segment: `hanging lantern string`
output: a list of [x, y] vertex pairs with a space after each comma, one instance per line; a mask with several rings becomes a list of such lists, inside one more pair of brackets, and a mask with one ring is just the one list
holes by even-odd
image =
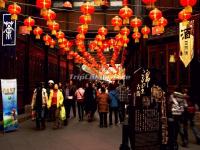
[[[74, 22], [70, 22], [59, 20], [54, 20], [57, 22], [63, 23], [74, 24], [81, 25], [81, 23]], [[19, 2], [15, 2], [21, 5], [23, 5], [35, 7], [35, 5], [29, 4]], [[31, 17], [35, 19], [45, 20], [45, 19], [41, 17], [31, 16], [29, 17]], [[101, 13], [97, 13], [100, 14], [110, 15], [114, 16], [115, 15], [119, 15], [117, 14], [111, 14]], [[100, 24], [90, 24], [88, 25], [95, 26], [103, 26]], [[26, 17], [30, 16], [22, 13], [21, 13], [20, 15], [21, 15]], [[176, 15], [170, 15], [167, 17], [174, 17], [178, 15]], [[149, 15], [142, 15], [139, 17], [146, 17]], [[112, 27], [112, 25], [103, 25], [107, 27]], [[8, 1], [9, 3], [13, 3], [15, 1]], [[199, 15], [200, 14], [195, 14], [191, 16]], [[76, 12], [81, 12], [79, 11], [73, 11]], [[200, 11], [196, 11], [197, 13]], [[135, 16], [134, 14], [133, 17]], [[75, 32], [77, 31], [72, 31]], [[64, 8], [63, 10], [65, 10]], [[95, 31], [94, 33], [96, 33]], [[113, 33], [115, 33], [114, 31]]]
[[[63, 11], [70, 12], [74, 12], [81, 13], [81, 11], [77, 10], [64, 9], [64, 8], [53, 7], [50, 9], [54, 10]], [[36, 7], [36, 5], [32, 4], [31, 4], [20, 2], [13, 1], [11, 0], [6, 1], [9, 3], [15, 3], [26, 6], [35, 7]], [[184, 7], [168, 7], [160, 6], [156, 6], [157, 8], [166, 9], [181, 9]], [[107, 16], [112, 15], [112, 16], [114, 15], [118, 15], [117, 13], [115, 14], [116, 13], [112, 14], [108, 14], [105, 12], [94, 12], [94, 14], [100, 14], [109, 15]], [[128, 4], [128, 6], [137, 7], [142, 7], [146, 8], [146, 5], [138, 5], [140, 4], [134, 5]], [[200, 9], [200, 7], [196, 7], [194, 8]], [[118, 7], [122, 7], [124, 6], [120, 6]]]

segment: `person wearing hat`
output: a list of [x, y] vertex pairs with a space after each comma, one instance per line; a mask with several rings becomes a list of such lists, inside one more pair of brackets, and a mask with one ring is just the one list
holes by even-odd
[[[48, 83], [47, 93], [48, 99], [49, 101], [50, 94], [54, 87], [54, 81], [53, 80], [49, 80]], [[51, 108], [49, 108], [49, 110], [48, 108], [46, 113], [47, 115], [47, 119], [48, 121], [52, 121], [53, 114], [52, 113]]]

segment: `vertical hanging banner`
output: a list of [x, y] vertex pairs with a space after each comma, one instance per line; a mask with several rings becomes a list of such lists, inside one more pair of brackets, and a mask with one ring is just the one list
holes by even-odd
[[1, 89], [2, 93], [3, 111], [3, 126], [4, 132], [16, 130], [18, 128], [18, 124], [17, 115], [18, 115], [17, 108], [17, 80], [15, 79], [11, 79], [9, 80], [1, 80]]
[[11, 15], [9, 14], [3, 14], [3, 18], [2, 33], [2, 46], [15, 46], [16, 44], [16, 21], [11, 20]]
[[186, 26], [182, 23], [179, 24], [179, 37], [180, 53], [180, 58], [183, 63], [185, 67], [187, 67], [193, 58], [194, 54], [194, 20], [190, 21], [189, 20]]

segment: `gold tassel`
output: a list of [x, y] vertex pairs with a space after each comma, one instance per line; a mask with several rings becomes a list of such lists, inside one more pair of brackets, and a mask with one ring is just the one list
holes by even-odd
[[115, 31], [119, 31], [120, 29], [120, 27], [119, 26], [115, 26], [114, 29]]
[[40, 35], [38, 33], [36, 36], [36, 39], [40, 39]]
[[62, 39], [60, 37], [58, 40], [58, 43], [61, 43], [62, 41]]
[[192, 13], [192, 11], [193, 11], [191, 6], [188, 6], [184, 8], [186, 12], [188, 12]]
[[0, 0], [0, 8], [5, 8], [5, 1], [4, 0]]
[[50, 45], [50, 48], [54, 48], [54, 45]]
[[185, 26], [186, 26], [190, 23], [186, 20], [182, 22], [184, 27]]
[[153, 26], [157, 26], [158, 24], [158, 20], [153, 20]]
[[41, 9], [40, 14], [41, 16], [45, 16], [44, 15], [47, 9], [46, 8], [42, 8], [44, 9]]
[[139, 39], [137, 37], [135, 40], [135, 43], [139, 43]]
[[48, 20], [47, 23], [47, 25], [50, 25], [52, 22], [52, 20]]
[[15, 14], [14, 14], [12, 15], [11, 16], [11, 20], [17, 20], [18, 18], [19, 17]]
[[144, 39], [148, 39], [148, 34], [144, 34], [143, 37]]
[[124, 18], [123, 20], [123, 24], [129, 24], [129, 18]]
[[45, 46], [46, 44], [48, 47], [49, 43], [50, 42], [45, 42]]
[[52, 30], [52, 35], [56, 35], [56, 30]]
[[30, 27], [29, 25], [27, 28], [28, 31], [31, 31], [32, 29], [31, 25]]
[[138, 27], [135, 27], [133, 30], [133, 32], [138, 32]]

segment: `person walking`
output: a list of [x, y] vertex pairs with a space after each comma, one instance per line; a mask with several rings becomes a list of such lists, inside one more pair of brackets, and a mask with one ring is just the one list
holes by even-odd
[[54, 87], [53, 91], [51, 91], [48, 103], [48, 108], [52, 107], [50, 108], [53, 110], [51, 110], [53, 114], [53, 118], [54, 124], [53, 128], [56, 129], [62, 127], [62, 120], [64, 120], [64, 116], [60, 116], [63, 115], [63, 112], [60, 112], [64, 110], [63, 107], [64, 109], [63, 104], [63, 100], [64, 100], [62, 92], [58, 89], [58, 84], [55, 84]]
[[107, 114], [109, 110], [109, 96], [106, 92], [105, 94], [106, 91], [105, 88], [102, 87], [101, 89], [101, 93], [97, 96], [97, 101], [98, 109], [100, 120], [99, 127], [101, 128], [106, 127], [107, 129]]
[[83, 89], [81, 85], [79, 85], [77, 91], [76, 89], [75, 95], [77, 103], [78, 109], [79, 121], [83, 121], [84, 111], [84, 94], [85, 90]]
[[42, 87], [42, 84], [38, 84], [36, 89], [35, 89], [33, 93], [31, 106], [32, 110], [34, 110], [36, 114], [36, 120], [35, 118], [36, 124], [36, 129], [44, 129], [46, 128], [45, 121], [45, 109], [47, 105], [48, 98], [47, 94], [46, 89]]
[[[48, 100], [49, 100], [50, 94], [54, 87], [54, 81], [53, 80], [49, 80], [48, 82], [48, 86], [46, 91], [47, 91]], [[46, 108], [47, 121], [51, 122], [53, 118], [53, 115], [51, 111], [51, 108], [47, 109]], [[47, 101], [47, 103], [48, 103], [48, 102]]]
[[89, 82], [88, 87], [86, 87], [84, 95], [85, 101], [85, 110], [88, 118], [88, 122], [94, 121], [93, 120], [94, 114], [96, 110], [96, 99], [95, 101], [96, 96], [96, 92], [94, 88], [92, 87], [92, 83], [90, 83]]
[[110, 126], [113, 125], [112, 120], [112, 115], [114, 111], [115, 120], [115, 124], [117, 125], [118, 121], [118, 117], [119, 101], [119, 97], [116, 89], [114, 85], [112, 84], [110, 84], [109, 89], [110, 90], [109, 93], [110, 104], [109, 113], [109, 124]]
[[123, 80], [120, 80], [119, 83], [119, 85], [116, 90], [117, 90], [119, 97], [119, 116], [121, 124], [123, 121], [124, 123], [125, 117], [125, 112], [126, 114], [125, 107], [125, 106], [128, 102], [128, 93], [127, 89], [123, 84]]

